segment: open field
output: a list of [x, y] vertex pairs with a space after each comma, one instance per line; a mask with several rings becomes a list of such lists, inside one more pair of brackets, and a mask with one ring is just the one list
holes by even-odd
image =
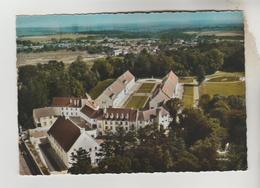
[[188, 108], [193, 107], [194, 101], [194, 87], [192, 86], [184, 86], [183, 101], [185, 107]]
[[240, 77], [234, 76], [221, 76], [213, 78], [212, 77], [209, 81], [208, 79], [208, 82], [230, 82], [239, 81], [240, 79]]
[[99, 81], [97, 85], [90, 91], [89, 95], [94, 99], [96, 99], [108, 86], [114, 82], [114, 79], [106, 79], [108, 80]]
[[244, 77], [245, 75], [245, 73], [243, 72], [229, 72], [217, 71], [216, 73], [209, 75], [206, 76], [207, 79], [211, 79], [217, 77]]
[[156, 83], [143, 83], [140, 88], [135, 92], [138, 93], [151, 93], [153, 91], [155, 84]]
[[102, 58], [105, 56], [103, 55], [89, 54], [85, 51], [71, 51], [63, 50], [60, 50], [56, 51], [45, 52], [27, 53], [18, 53], [17, 56], [17, 66], [30, 65], [35, 65], [39, 63], [44, 64], [51, 60], [63, 61], [64, 64], [68, 64], [73, 62], [79, 56], [81, 56], [82, 57], [84, 61], [92, 61], [95, 59]]
[[62, 39], [70, 39], [74, 40], [78, 38], [82, 38], [91, 36], [95, 36], [93, 35], [87, 34], [71, 33], [65, 33], [61, 34], [47, 35], [37, 36], [33, 36], [19, 37], [19, 40], [29, 40], [33, 42], [44, 42], [49, 41], [53, 39], [61, 40]]
[[211, 35], [220, 36], [242, 36], [244, 35], [243, 32], [239, 31], [200, 31], [202, 32], [198, 31], [187, 31], [189, 32], [185, 32], [183, 33], [190, 34], [196, 34], [200, 36], [213, 36]]
[[140, 109], [144, 107], [148, 99], [148, 97], [146, 96], [131, 96], [126, 103], [125, 107], [127, 108]]
[[212, 96], [217, 94], [225, 96], [233, 95], [237, 95], [244, 96], [245, 94], [245, 82], [243, 81], [240, 81], [236, 82], [222, 82], [224, 83], [218, 82], [208, 82], [202, 83], [202, 85], [200, 87], [200, 95], [207, 94], [211, 95]]

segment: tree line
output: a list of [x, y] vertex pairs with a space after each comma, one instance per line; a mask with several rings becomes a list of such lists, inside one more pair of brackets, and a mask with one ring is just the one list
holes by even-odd
[[[226, 97], [218, 96], [210, 97], [206, 95], [201, 98], [199, 109], [184, 109], [182, 102], [178, 99], [173, 99], [167, 102], [165, 107], [170, 111], [173, 120], [168, 130], [164, 130], [163, 128], [156, 124], [127, 132], [122, 128], [118, 128], [116, 133], [109, 133], [104, 137], [104, 141], [101, 145], [101, 149], [96, 154], [101, 158], [96, 166], [91, 166], [90, 158], [88, 152], [82, 149], [75, 151], [72, 155], [73, 162], [68, 170], [69, 173], [76, 174], [101, 173], [131, 173], [144, 172], [195, 171], [204, 171], [245, 170], [247, 166], [246, 133], [245, 110], [245, 102], [243, 98], [235, 96]], [[226, 153], [221, 154], [217, 151], [224, 151], [226, 148]], [[184, 110], [180, 113], [180, 109]], [[224, 113], [219, 112], [224, 111]]]

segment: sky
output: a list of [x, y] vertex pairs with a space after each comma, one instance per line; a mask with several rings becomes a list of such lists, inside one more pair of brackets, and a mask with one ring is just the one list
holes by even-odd
[[[220, 12], [210, 11], [203, 12], [174, 12], [152, 13], [147, 14], [145, 13], [133, 13], [125, 14], [121, 13], [117, 14], [95, 14], [63, 15], [38, 15], [30, 16], [22, 15], [16, 17], [16, 25], [18, 34], [31, 34], [37, 30], [38, 33], [43, 32], [43, 28], [45, 29], [47, 28], [50, 30], [44, 30], [44, 32], [50, 32], [51, 29], [58, 28], [81, 28], [80, 32], [81, 31], [96, 30], [143, 30], [160, 30], [174, 28], [195, 27], [214, 26], [225, 25], [229, 24], [234, 25], [243, 24], [243, 15], [242, 11], [224, 11]], [[66, 30], [69, 31], [75, 31], [73, 30]]]

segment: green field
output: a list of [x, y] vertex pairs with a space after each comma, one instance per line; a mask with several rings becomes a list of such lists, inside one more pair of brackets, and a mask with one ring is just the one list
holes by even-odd
[[137, 93], [151, 93], [155, 85], [155, 83], [143, 83], [140, 88], [135, 92]]
[[217, 94], [225, 96], [233, 95], [237, 95], [244, 96], [245, 94], [245, 82], [241, 81], [242, 82], [226, 82], [228, 83], [222, 82], [224, 83], [216, 82], [209, 82], [203, 83], [200, 87], [200, 95], [207, 94], [211, 95], [212, 96]]
[[129, 100], [127, 102], [125, 107], [127, 108], [140, 109], [144, 107], [146, 102], [148, 98], [147, 96], [131, 96]]
[[218, 77], [212, 78], [209, 80], [207, 81], [210, 82], [230, 82], [239, 81], [240, 77], [234, 76], [220, 76]]
[[209, 75], [206, 76], [207, 79], [211, 79], [217, 77], [241, 77], [245, 76], [244, 72], [227, 72], [217, 71], [216, 73]]
[[183, 102], [185, 107], [188, 108], [193, 107], [194, 101], [194, 91], [193, 86], [184, 86]]
[[194, 78], [192, 77], [182, 77], [184, 78], [180, 78], [179, 81], [181, 83], [185, 83], [183, 84], [189, 83], [193, 83]]
[[89, 95], [94, 99], [96, 99], [108, 86], [114, 82], [114, 79], [106, 79], [108, 80], [99, 81], [97, 85], [90, 91]]

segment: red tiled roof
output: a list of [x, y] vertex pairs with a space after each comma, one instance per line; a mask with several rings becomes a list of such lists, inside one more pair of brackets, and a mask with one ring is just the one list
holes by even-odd
[[52, 106], [61, 107], [81, 107], [81, 98], [69, 97], [54, 97], [52, 101]]
[[122, 108], [114, 108], [110, 107], [105, 110], [103, 115], [103, 119], [114, 120], [127, 120], [132, 122], [136, 121], [137, 114], [137, 110], [128, 109]]
[[174, 94], [176, 85], [177, 85], [178, 81], [178, 78], [171, 70], [167, 75], [163, 82], [162, 90], [168, 97], [172, 98]]
[[76, 141], [80, 135], [80, 131], [79, 127], [78, 127], [68, 119], [66, 119], [63, 117], [59, 117], [55, 122], [52, 127], [48, 130], [48, 134], [52, 136], [59, 144], [64, 150], [66, 152], [68, 152], [72, 146]]
[[106, 89], [100, 96], [104, 95], [108, 96], [112, 99], [116, 97], [126, 86], [131, 80], [135, 79], [135, 78], [131, 72], [129, 71], [127, 71], [123, 74], [109, 86]]
[[97, 110], [94, 109], [87, 105], [85, 105], [81, 110], [82, 114], [83, 113], [90, 118], [94, 118], [99, 119], [97, 118], [102, 117], [102, 113], [103, 113], [101, 109]]

